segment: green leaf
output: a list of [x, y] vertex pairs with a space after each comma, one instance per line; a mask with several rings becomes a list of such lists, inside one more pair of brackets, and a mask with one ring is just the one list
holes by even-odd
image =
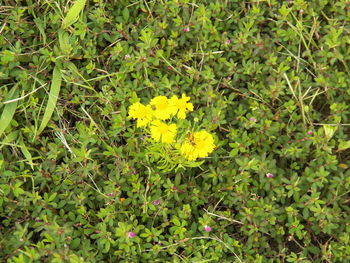
[[73, 239], [73, 240], [70, 244], [71, 248], [73, 249], [78, 248], [78, 247], [80, 244], [80, 238], [77, 238]]
[[74, 23], [77, 19], [80, 13], [84, 8], [86, 3], [86, 0], [77, 0], [69, 10], [67, 14], [62, 23], [62, 28], [65, 29]]
[[15, 196], [16, 197], [17, 197], [22, 194], [26, 192], [20, 187], [22, 184], [22, 182], [16, 182], [16, 183], [13, 188], [13, 193]]
[[333, 136], [336, 130], [337, 130], [337, 126], [325, 125], [323, 125], [324, 131], [325, 136], [327, 140], [330, 140]]
[[177, 226], [181, 226], [181, 224], [178, 218], [176, 217], [174, 217], [172, 221], [173, 221], [173, 223]]
[[16, 58], [15, 54], [12, 52], [8, 50], [6, 50], [2, 52], [1, 57], [0, 64], [5, 65], [9, 63], [10, 62], [14, 61]]
[[[10, 123], [15, 113], [17, 106], [17, 101], [14, 101], [6, 104], [1, 115], [0, 122], [1, 123], [0, 128], [0, 138], [1, 136]], [[17, 97], [18, 95], [17, 84], [16, 86], [12, 88], [8, 95], [8, 96], [5, 97], [5, 102], [13, 99]]]
[[47, 106], [44, 114], [43, 119], [39, 128], [37, 134], [38, 135], [43, 131], [50, 119], [53, 113], [58, 97], [60, 90], [61, 82], [62, 78], [60, 70], [58, 66], [56, 65], [53, 71], [53, 77]]
[[343, 151], [349, 148], [350, 148], [350, 140], [348, 141], [342, 141], [339, 143], [338, 150], [336, 151], [340, 152], [338, 151]]
[[127, 22], [129, 19], [129, 12], [128, 8], [124, 8], [123, 12], [122, 13], [124, 20], [124, 22]]
[[34, 21], [35, 24], [39, 31], [41, 35], [43, 40], [43, 44], [46, 45], [46, 40], [47, 38], [45, 32], [45, 25], [43, 21], [39, 18], [35, 18]]
[[179, 186], [181, 182], [181, 174], [177, 174], [175, 177], [175, 182], [174, 182], [176, 186]]
[[21, 150], [23, 154], [27, 160], [29, 164], [30, 165], [32, 170], [34, 170], [32, 159], [32, 156], [25, 145], [22, 138], [19, 140], [21, 140], [19, 144], [20, 144], [21, 148]]
[[58, 33], [58, 37], [60, 48], [64, 55], [65, 54], [70, 54], [72, 48], [69, 42], [69, 38], [70, 38], [67, 32], [63, 31], [64, 30], [59, 30]]
[[48, 201], [50, 202], [54, 200], [57, 195], [57, 193], [53, 193], [49, 198]]
[[[16, 139], [17, 139], [19, 132], [17, 129], [16, 131], [14, 131], [10, 133], [7, 135], [6, 136], [2, 141], [0, 144], [1, 145], [5, 145], [12, 142]], [[4, 146], [0, 146], [0, 150], [2, 147]]]

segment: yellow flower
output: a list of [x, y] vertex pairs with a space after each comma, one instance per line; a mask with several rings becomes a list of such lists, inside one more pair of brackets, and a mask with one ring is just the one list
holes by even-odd
[[176, 110], [178, 110], [174, 107], [175, 106], [170, 104], [168, 98], [164, 96], [157, 96], [150, 101], [150, 105], [152, 105], [154, 110], [154, 115], [157, 119], [164, 120], [165, 120], [176, 114]]
[[151, 106], [149, 105], [146, 106], [138, 102], [136, 102], [129, 107], [129, 117], [134, 118], [132, 119], [137, 119], [137, 127], [141, 127], [145, 126], [150, 122], [151, 122], [153, 116], [153, 112]]
[[159, 120], [153, 120], [151, 124], [150, 130], [152, 138], [156, 141], [159, 142], [159, 141], [165, 143], [171, 143], [173, 142], [176, 135], [176, 133], [177, 129], [175, 124], [171, 124], [169, 125]]
[[188, 160], [194, 160], [198, 158], [205, 157], [214, 150], [215, 147], [214, 142], [212, 135], [204, 130], [201, 131], [188, 134], [186, 142], [181, 146], [180, 150], [181, 154], [185, 156]]
[[183, 96], [179, 99], [177, 96], [173, 96], [170, 100], [170, 104], [175, 106], [176, 107], [177, 115], [178, 118], [181, 119], [185, 119], [186, 115], [186, 111], [193, 111], [193, 104], [188, 102], [190, 99], [190, 97], [188, 97], [184, 94], [181, 95]]

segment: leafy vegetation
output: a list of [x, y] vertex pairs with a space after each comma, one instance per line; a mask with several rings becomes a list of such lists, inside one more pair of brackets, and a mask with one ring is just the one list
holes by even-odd
[[[224, 1], [154, 0], [150, 1], [54, 0], [2, 0], [0, 6], [0, 257], [7, 263], [34, 262], [336, 262], [350, 262], [350, 213], [349, 209], [350, 163], [349, 112], [350, 6], [348, 0]], [[186, 118], [192, 123], [198, 123], [213, 136], [216, 148], [208, 157], [198, 159], [200, 166], [167, 171], [147, 157], [151, 148], [145, 146], [145, 134], [128, 115], [129, 106], [138, 101], [145, 105], [156, 96], [179, 97], [183, 94], [190, 96], [194, 109]]]

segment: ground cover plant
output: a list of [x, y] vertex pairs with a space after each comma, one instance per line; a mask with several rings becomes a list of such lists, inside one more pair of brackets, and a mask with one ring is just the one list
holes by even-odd
[[[350, 262], [350, 216], [349, 211], [350, 161], [349, 114], [350, 4], [349, 0], [292, 0], [288, 1], [266, 0], [241, 1], [179, 0], [104, 1], [100, 0], [1, 0], [0, 9], [0, 262], [225, 262]], [[157, 100], [173, 101], [183, 99], [183, 104], [168, 116], [160, 114]], [[209, 142], [202, 152], [198, 142]]]

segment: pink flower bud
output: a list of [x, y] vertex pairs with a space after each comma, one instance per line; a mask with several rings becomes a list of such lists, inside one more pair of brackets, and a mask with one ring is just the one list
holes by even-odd
[[309, 135], [312, 135], [313, 133], [314, 132], [310, 130], [306, 133]]
[[190, 31], [190, 28], [189, 27], [185, 27], [183, 30], [184, 33], [185, 31], [185, 33]]
[[156, 206], [160, 204], [160, 200], [155, 200], [152, 202], [154, 203], [152, 204]]
[[227, 45], [231, 43], [231, 40], [229, 39], [228, 38], [225, 42]]
[[128, 235], [129, 238], [134, 238], [135, 237], [135, 233], [133, 232], [129, 232]]
[[205, 224], [204, 229], [206, 232], [210, 232], [211, 231], [211, 227], [207, 225], [206, 226]]
[[271, 173], [267, 173], [266, 176], [268, 178], [273, 178], [275, 176]]

